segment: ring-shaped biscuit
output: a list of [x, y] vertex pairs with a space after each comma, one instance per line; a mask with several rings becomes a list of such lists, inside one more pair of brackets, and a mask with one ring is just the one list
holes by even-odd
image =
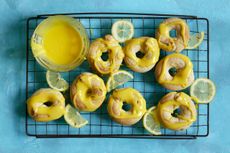
[[41, 122], [46, 122], [58, 119], [59, 118], [64, 115], [65, 109], [65, 99], [63, 95], [58, 91], [53, 89], [47, 88], [43, 88], [45, 89], [40, 89], [35, 92], [27, 101], [27, 106], [28, 114], [35, 120]]
[[[125, 47], [123, 48], [125, 55], [125, 56], [124, 60], [127, 66], [134, 71], [142, 73], [146, 72], [152, 69], [158, 60], [159, 60], [160, 50], [156, 39], [149, 37], [141, 37], [139, 38], [135, 38], [130, 40], [126, 42]], [[138, 58], [137, 53], [140, 52], [143, 54], [143, 57], [139, 57]]]
[[[94, 70], [98, 73], [103, 75], [104, 74], [109, 74], [119, 70], [119, 69], [124, 57], [124, 54], [122, 48], [118, 42], [110, 35], [106, 35], [104, 39], [103, 38], [99, 38], [94, 41], [91, 43], [87, 58], [89, 63]], [[102, 54], [104, 53], [108, 53], [108, 58], [107, 60], [103, 60], [102, 58]]]
[[81, 74], [74, 80], [74, 81], [71, 86], [70, 92], [70, 96], [73, 103], [76, 108], [81, 111], [91, 112], [94, 111], [100, 107], [104, 100], [106, 96], [106, 88], [103, 80], [98, 76], [95, 74], [86, 72]]
[[[170, 90], [181, 90], [186, 88], [192, 84], [194, 80], [193, 64], [192, 63], [188, 57], [184, 55], [178, 53], [174, 53], [166, 56], [158, 62], [155, 68], [155, 75], [157, 82], [166, 88]], [[177, 71], [173, 73], [175, 74], [170, 74], [171, 69], [175, 69]]]
[[[191, 99], [188, 95], [182, 92], [178, 93], [176, 92], [172, 92], [170, 93], [169, 93], [162, 98], [158, 104], [157, 109], [157, 113], [161, 123], [163, 126], [169, 129], [176, 130], [182, 130], [186, 129], [191, 126], [191, 125], [195, 120], [196, 122], [197, 113], [195, 105]], [[177, 110], [177, 112], [174, 111]]]
[[[164, 20], [159, 26], [159, 27], [156, 33], [156, 37], [158, 41], [160, 48], [166, 51], [168, 51], [173, 52], [171, 51], [179, 52], [186, 48], [187, 47], [190, 36], [189, 31], [189, 27], [185, 21], [179, 18], [171, 18]], [[175, 30], [176, 32], [176, 37], [172, 37], [170, 36], [170, 32], [171, 30]]]
[[[107, 108], [109, 114], [113, 120], [123, 125], [132, 125], [138, 122], [142, 117], [146, 111], [146, 102], [142, 95], [136, 90], [132, 88], [120, 88], [122, 89], [118, 89], [114, 90], [112, 94], [109, 99]], [[124, 103], [125, 103], [129, 104], [131, 108], [128, 110], [123, 109], [123, 107]]]

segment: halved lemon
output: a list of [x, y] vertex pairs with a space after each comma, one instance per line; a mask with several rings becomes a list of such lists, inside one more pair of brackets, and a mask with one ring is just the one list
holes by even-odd
[[134, 34], [134, 28], [133, 24], [129, 21], [125, 20], [119, 20], [115, 22], [112, 26], [112, 34], [115, 39], [119, 42], [124, 42], [132, 38]]
[[190, 94], [193, 100], [198, 103], [208, 103], [212, 101], [214, 97], [216, 92], [216, 88], [214, 83], [210, 80], [206, 78], [198, 78], [200, 79], [196, 79], [194, 83], [192, 85], [190, 89]]
[[59, 91], [66, 91], [69, 87], [69, 86], [68, 82], [63, 79], [60, 74], [61, 73], [56, 72], [48, 71], [46, 73], [46, 78], [47, 82], [50, 87]]
[[188, 44], [186, 48], [187, 49], [193, 49], [198, 47], [202, 42], [204, 38], [204, 32], [199, 32], [201, 33], [196, 33], [191, 36], [190, 37]]
[[145, 129], [152, 134], [157, 135], [161, 135], [160, 127], [160, 123], [157, 117], [156, 107], [154, 106], [150, 108], [149, 108], [145, 114], [143, 118], [143, 124]]
[[112, 73], [108, 80], [106, 84], [107, 91], [109, 92], [119, 86], [122, 85], [127, 82], [133, 79], [133, 75], [130, 73], [126, 71], [122, 70], [118, 71], [114, 73]]
[[69, 104], [66, 107], [64, 117], [65, 121], [71, 126], [75, 128], [80, 128], [86, 125], [87, 123], [88, 125], [88, 121], [80, 115], [80, 113], [74, 108]]

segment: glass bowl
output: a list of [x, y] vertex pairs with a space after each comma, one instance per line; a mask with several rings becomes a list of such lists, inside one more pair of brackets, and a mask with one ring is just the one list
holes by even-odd
[[[69, 71], [74, 69], [82, 63], [86, 58], [87, 53], [89, 48], [89, 39], [87, 33], [85, 29], [81, 23], [75, 19], [71, 17], [62, 15], [53, 16], [49, 17], [41, 22], [36, 28], [32, 36], [31, 41], [31, 46], [33, 54], [37, 62], [42, 66], [48, 70], [59, 72], [64, 72]], [[64, 26], [68, 26], [69, 30], [73, 30], [67, 33], [68, 30], [57, 29], [57, 25], [60, 28], [60, 25], [64, 27]], [[72, 59], [68, 62], [64, 63], [63, 62], [67, 57]], [[49, 48], [46, 47], [48, 43], [52, 42], [53, 49], [49, 44]], [[69, 49], [61, 49], [64, 45]], [[56, 27], [56, 32], [50, 33], [50, 32], [55, 29]], [[74, 36], [72, 39], [68, 37], [70, 35]], [[77, 45], [82, 45], [78, 48], [77, 50]], [[81, 40], [78, 43], [77, 40]], [[49, 32], [49, 37], [47, 36]], [[75, 40], [75, 43], [72, 42]]]

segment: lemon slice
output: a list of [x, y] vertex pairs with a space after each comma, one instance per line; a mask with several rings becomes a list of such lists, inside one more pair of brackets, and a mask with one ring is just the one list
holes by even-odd
[[46, 75], [46, 79], [48, 84], [50, 87], [59, 91], [66, 91], [69, 87], [69, 86], [68, 82], [63, 79], [60, 74], [60, 73], [57, 72], [47, 71]]
[[119, 20], [115, 22], [112, 26], [112, 34], [115, 39], [120, 42], [125, 42], [127, 40], [131, 39], [133, 37], [134, 33], [134, 28], [133, 24], [129, 21], [125, 20]]
[[64, 117], [65, 121], [71, 126], [75, 128], [80, 128], [86, 125], [87, 123], [88, 125], [88, 121], [82, 117], [78, 111], [69, 104], [66, 107]]
[[149, 108], [145, 114], [143, 118], [143, 124], [145, 129], [152, 134], [157, 135], [161, 135], [160, 127], [160, 123], [157, 117], [156, 107], [154, 106], [150, 108]]
[[210, 80], [206, 78], [200, 78], [196, 80], [195, 81], [192, 85], [190, 89], [190, 94], [193, 100], [198, 103], [208, 103], [212, 101], [214, 97], [216, 92], [216, 88], [213, 82]]
[[118, 71], [114, 73], [112, 73], [108, 80], [106, 84], [107, 91], [109, 92], [119, 86], [133, 79], [133, 75], [130, 73], [126, 71], [122, 70]]
[[204, 32], [199, 32], [201, 33], [197, 33], [191, 36], [190, 37], [188, 44], [186, 48], [187, 49], [193, 49], [198, 47], [202, 42], [204, 38]]

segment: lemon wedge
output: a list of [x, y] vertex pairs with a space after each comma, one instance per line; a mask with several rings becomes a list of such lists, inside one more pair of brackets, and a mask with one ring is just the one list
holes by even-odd
[[196, 79], [194, 83], [192, 85], [190, 89], [190, 94], [193, 100], [198, 103], [208, 103], [212, 101], [214, 97], [216, 92], [216, 88], [213, 82], [210, 80], [206, 78], [198, 78], [200, 79]]
[[133, 79], [133, 75], [130, 73], [126, 71], [122, 70], [118, 71], [114, 73], [112, 73], [108, 80], [106, 84], [107, 91], [109, 92], [119, 86], [122, 85], [127, 82]]
[[149, 108], [145, 114], [143, 118], [143, 124], [145, 129], [152, 134], [157, 135], [161, 135], [160, 127], [160, 123], [157, 117], [156, 107], [154, 106], [150, 108]]
[[88, 121], [82, 117], [78, 111], [69, 104], [66, 107], [64, 117], [65, 121], [71, 126], [75, 128], [80, 128], [86, 125], [87, 123], [88, 125]]
[[68, 82], [63, 79], [60, 74], [61, 73], [56, 72], [48, 71], [46, 73], [46, 78], [47, 82], [50, 87], [59, 91], [66, 91], [69, 87], [69, 86]]
[[115, 22], [112, 26], [112, 34], [115, 39], [119, 42], [121, 42], [121, 43], [126, 41], [132, 38], [134, 34], [134, 28], [133, 24], [129, 21], [125, 20], [119, 20]]
[[197, 33], [191, 36], [190, 37], [188, 44], [186, 48], [187, 49], [193, 49], [198, 47], [202, 42], [204, 38], [204, 32], [199, 32], [201, 33]]

